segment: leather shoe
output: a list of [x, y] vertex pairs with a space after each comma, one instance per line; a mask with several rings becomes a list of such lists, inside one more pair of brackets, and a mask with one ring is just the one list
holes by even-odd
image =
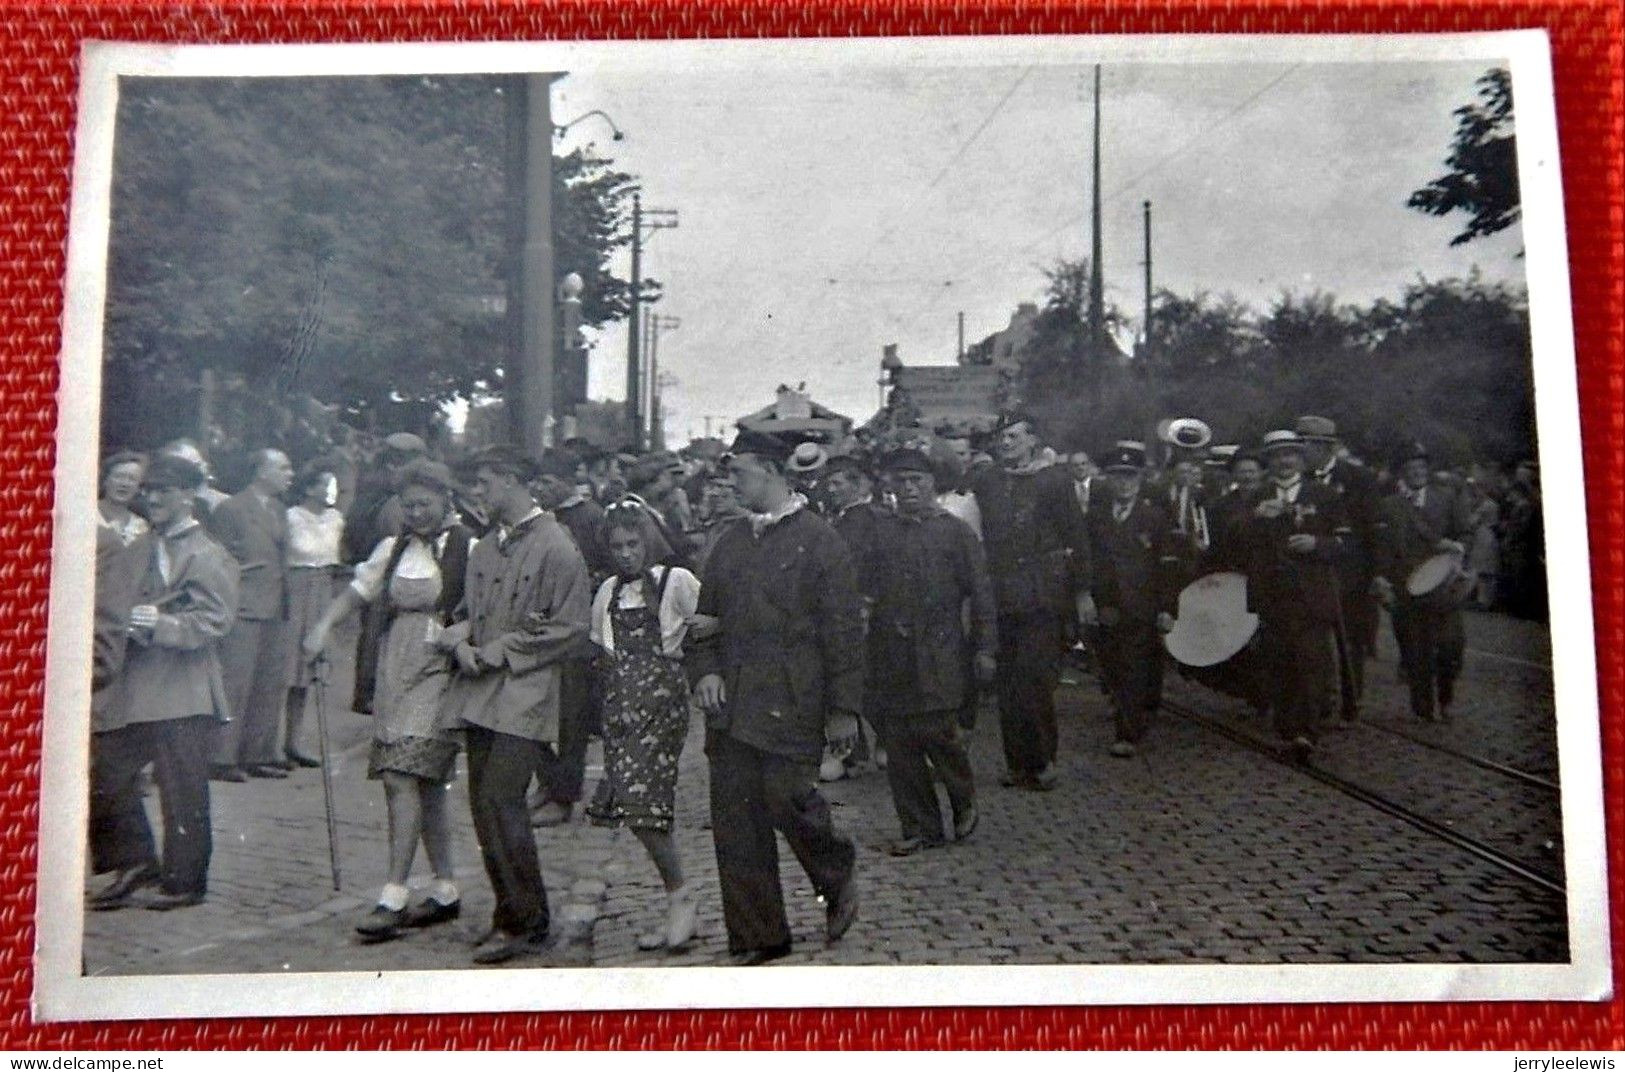
[[258, 764], [245, 767], [243, 772], [251, 778], [268, 779], [284, 779], [288, 777], [288, 773], [278, 767], [267, 764]]
[[940, 847], [941, 842], [915, 836], [902, 838], [891, 843], [888, 847], [889, 855], [896, 857], [904, 857], [912, 855], [920, 851]]
[[319, 768], [321, 764], [320, 760], [293, 750], [288, 750], [285, 754], [285, 759], [289, 769], [296, 768]]
[[554, 801], [545, 801], [531, 810], [531, 826], [537, 828], [548, 828], [568, 824], [573, 814], [573, 804]]
[[211, 781], [238, 783], [245, 782], [247, 777], [241, 768], [231, 765], [217, 764], [212, 766], [210, 776]]
[[400, 927], [405, 923], [406, 911], [391, 909], [381, 904], [375, 906], [354, 929], [368, 942], [380, 942], [392, 940], [400, 936]]
[[477, 947], [472, 959], [477, 964], [497, 964], [506, 962], [522, 956], [540, 953], [546, 948], [547, 934], [511, 936], [499, 931], [494, 933], [491, 938]]
[[422, 928], [457, 919], [460, 915], [461, 907], [460, 900], [447, 904], [443, 904], [431, 898], [405, 908], [401, 925], [410, 928]]
[[850, 928], [857, 917], [859, 901], [857, 873], [855, 863], [845, 881], [827, 906], [826, 930], [827, 941], [831, 943], [839, 941]]
[[979, 811], [975, 805], [971, 804], [966, 808], [965, 812], [954, 819], [954, 836], [956, 841], [962, 842], [968, 839], [979, 825]]
[[727, 962], [728, 966], [737, 967], [751, 967], [763, 965], [787, 956], [791, 951], [791, 943], [785, 943], [781, 945], [730, 953]]
[[199, 905], [204, 902], [204, 893], [176, 893], [162, 892], [143, 904], [146, 909], [156, 911], [169, 911]]
[[155, 863], [149, 861], [118, 873], [109, 884], [90, 898], [88, 906], [91, 910], [104, 911], [119, 909], [128, 905], [135, 891], [145, 886], [155, 883], [159, 877], [159, 870]]

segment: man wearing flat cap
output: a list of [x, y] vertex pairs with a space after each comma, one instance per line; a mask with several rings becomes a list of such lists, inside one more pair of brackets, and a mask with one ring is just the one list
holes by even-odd
[[1143, 442], [1122, 439], [1105, 455], [1103, 469], [1108, 487], [1089, 514], [1093, 597], [1099, 628], [1099, 660], [1102, 679], [1112, 703], [1115, 729], [1111, 755], [1124, 759], [1135, 755], [1162, 700], [1163, 654], [1160, 636], [1171, 628], [1185, 563], [1183, 543], [1188, 538], [1174, 523], [1161, 495], [1145, 495], [1142, 483], [1148, 456]]
[[1308, 759], [1329, 714], [1336, 684], [1334, 627], [1339, 614], [1338, 532], [1343, 526], [1340, 497], [1332, 488], [1305, 477], [1305, 446], [1295, 430], [1278, 430], [1267, 433], [1262, 444], [1269, 477], [1254, 496], [1242, 540], [1250, 608], [1258, 615], [1276, 730], [1299, 761]]
[[1000, 464], [974, 470], [971, 481], [982, 522], [982, 537], [997, 604], [999, 649], [996, 681], [1007, 785], [1030, 790], [1051, 790], [1056, 783], [1057, 728], [1053, 694], [1059, 683], [1066, 622], [1088, 598], [1089, 548], [1083, 515], [1066, 468], [1053, 465], [1052, 453], [1043, 451], [1030, 415], [1016, 411], [1002, 416], [996, 435]]
[[937, 504], [932, 460], [921, 450], [905, 448], [888, 453], [880, 464], [897, 502], [896, 512], [880, 520], [875, 598], [868, 627], [870, 711], [887, 750], [887, 774], [903, 837], [890, 848], [899, 857], [943, 844], [945, 836], [935, 783], [941, 781], [949, 800], [955, 841], [967, 839], [978, 823], [974, 783], [968, 758], [957, 732], [958, 716], [968, 694], [995, 677], [997, 644], [995, 606], [981, 546], [970, 527]]
[[1340, 610], [1335, 636], [1338, 645], [1339, 695], [1343, 719], [1352, 721], [1356, 717], [1364, 689], [1365, 663], [1374, 654], [1379, 617], [1377, 600], [1373, 592], [1375, 546], [1381, 495], [1378, 478], [1365, 467], [1347, 457], [1341, 447], [1336, 424], [1328, 418], [1310, 415], [1299, 418], [1294, 429], [1305, 443], [1307, 478], [1333, 489], [1341, 501], [1342, 524], [1338, 533], [1340, 548], [1338, 562]]
[[857, 738], [864, 682], [863, 635], [859, 594], [849, 553], [839, 536], [792, 491], [786, 474], [789, 445], [772, 436], [744, 430], [734, 442], [730, 467], [742, 505], [752, 513], [723, 533], [706, 566], [697, 613], [718, 619], [717, 633], [696, 642], [686, 661], [697, 701], [706, 713], [712, 823], [731, 963], [741, 966], [762, 964], [788, 954], [792, 939], [780, 884], [775, 832], [784, 835], [826, 906], [826, 940], [834, 942], [847, 932], [857, 914], [856, 850], [852, 840], [834, 829], [828, 805], [818, 790], [818, 767], [824, 748], [850, 749]]
[[[880, 561], [883, 523], [890, 513], [874, 499], [872, 474], [858, 458], [847, 454], [824, 459], [816, 471], [825, 517], [845, 543], [854, 566], [866, 622], [874, 606], [882, 568]], [[825, 755], [820, 774], [823, 781], [839, 780], [869, 758], [867, 742], [860, 736], [858, 746], [847, 756]], [[865, 716], [873, 729], [876, 717], [866, 684]], [[870, 651], [866, 676], [873, 671], [873, 655]], [[789, 465], [794, 468], [795, 458], [793, 454]]]

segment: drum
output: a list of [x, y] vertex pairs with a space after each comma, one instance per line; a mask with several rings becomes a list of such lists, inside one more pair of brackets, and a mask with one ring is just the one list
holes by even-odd
[[1464, 554], [1456, 551], [1445, 551], [1426, 559], [1411, 572], [1405, 583], [1406, 592], [1416, 604], [1440, 610], [1449, 610], [1460, 606], [1470, 598], [1474, 588], [1474, 580], [1464, 567]]
[[1245, 648], [1257, 630], [1260, 618], [1247, 609], [1247, 585], [1245, 575], [1233, 572], [1219, 572], [1206, 575], [1189, 584], [1181, 593], [1174, 628], [1164, 637], [1167, 650], [1177, 662], [1190, 667], [1209, 667], [1225, 662]]

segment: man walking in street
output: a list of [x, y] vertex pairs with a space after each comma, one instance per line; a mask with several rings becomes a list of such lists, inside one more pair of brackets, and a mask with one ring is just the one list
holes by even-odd
[[1471, 524], [1470, 508], [1457, 489], [1431, 481], [1428, 451], [1418, 442], [1395, 459], [1401, 480], [1398, 490], [1381, 502], [1375, 587], [1382, 601], [1389, 607], [1414, 715], [1420, 720], [1449, 719], [1456, 681], [1464, 663], [1465, 639], [1461, 605], [1440, 591], [1413, 597], [1405, 583], [1414, 570], [1432, 556], [1447, 553], [1464, 557]]
[[1134, 756], [1162, 699], [1163, 653], [1159, 635], [1171, 629], [1180, 587], [1182, 535], [1161, 503], [1141, 493], [1147, 453], [1142, 442], [1119, 440], [1104, 464], [1108, 492], [1089, 514], [1093, 595], [1099, 626], [1099, 659], [1101, 674], [1113, 708], [1115, 735], [1110, 754], [1121, 759]]
[[[156, 881], [161, 891], [144, 904], [152, 910], [171, 910], [203, 903], [212, 848], [209, 779], [209, 753], [217, 721], [228, 717], [221, 689], [217, 646], [231, 628], [237, 610], [238, 565], [193, 516], [195, 488], [203, 481], [203, 470], [180, 457], [155, 455], [144, 477], [149, 532], [140, 536], [110, 568], [137, 573], [133, 586], [109, 577], [108, 583], [129, 588], [130, 607], [123, 669], [111, 683], [101, 716], [112, 728], [97, 734], [92, 789], [92, 844], [117, 873], [112, 883], [93, 896], [88, 906], [98, 911], [129, 906], [137, 890]], [[140, 792], [141, 771], [152, 763], [164, 817], [161, 867]]]
[[1305, 454], [1302, 439], [1292, 430], [1268, 432], [1262, 444], [1269, 476], [1254, 499], [1243, 538], [1250, 608], [1260, 617], [1261, 642], [1276, 729], [1298, 761], [1307, 760], [1328, 717], [1335, 678], [1333, 629], [1338, 612], [1337, 531], [1341, 525], [1340, 502], [1335, 490], [1304, 478]]
[[217, 506], [208, 520], [214, 535], [237, 562], [240, 573], [240, 596], [237, 620], [222, 643], [220, 653], [226, 693], [233, 721], [219, 727], [211, 777], [224, 782], [243, 782], [246, 777], [286, 778], [288, 763], [279, 756], [278, 737], [286, 700], [286, 508], [280, 498], [292, 483], [293, 471], [287, 456], [277, 449], [259, 451], [250, 485]]
[[[856, 573], [864, 620], [870, 621], [880, 583], [882, 530], [889, 512], [875, 501], [872, 474], [857, 457], [837, 454], [821, 467], [818, 489], [824, 503], [826, 517], [846, 545]], [[871, 758], [867, 740], [861, 733], [854, 749], [844, 756], [827, 751], [820, 768], [821, 781], [834, 781], [855, 773], [857, 766]], [[866, 684], [864, 709], [870, 737], [879, 732], [871, 689]], [[874, 674], [873, 652], [870, 648], [866, 678]], [[875, 759], [884, 762], [883, 752]]]
[[730, 462], [742, 504], [753, 513], [720, 538], [704, 575], [697, 613], [718, 619], [718, 633], [696, 644], [687, 661], [697, 700], [706, 713], [712, 824], [731, 963], [738, 966], [760, 965], [788, 954], [792, 939], [780, 882], [775, 832], [784, 835], [826, 906], [826, 939], [835, 942], [850, 928], [858, 908], [854, 843], [834, 829], [828, 805], [818, 790], [818, 765], [825, 745], [849, 749], [857, 737], [863, 686], [863, 643], [858, 592], [849, 553], [838, 535], [791, 491], [786, 474], [789, 446], [772, 436], [741, 431]]
[[[890, 852], [900, 857], [944, 843], [942, 818], [933, 777], [942, 782], [950, 803], [955, 841], [967, 839], [979, 821], [970, 762], [956, 730], [965, 695], [994, 678], [997, 643], [993, 596], [979, 541], [967, 525], [938, 506], [931, 460], [923, 451], [902, 448], [884, 457], [882, 465], [898, 506], [879, 531], [879, 577], [868, 633], [870, 659], [868, 696], [879, 709], [875, 717], [887, 749], [887, 775], [903, 835]], [[971, 627], [968, 636], [960, 623], [967, 617]]]
[[1056, 784], [1057, 729], [1053, 695], [1059, 681], [1067, 620], [1088, 601], [1089, 552], [1083, 520], [1069, 473], [1044, 455], [1030, 417], [1017, 411], [1002, 418], [996, 436], [1001, 465], [976, 470], [972, 483], [982, 521], [982, 534], [998, 612], [997, 686], [1007, 785], [1030, 790], [1051, 790]]
[[1379, 614], [1373, 583], [1376, 537], [1382, 496], [1377, 479], [1366, 467], [1342, 456], [1336, 424], [1328, 418], [1310, 415], [1299, 418], [1295, 429], [1305, 442], [1307, 477], [1334, 490], [1340, 498], [1342, 522], [1338, 535], [1340, 547], [1338, 562], [1340, 608], [1337, 630], [1341, 715], [1347, 721], [1355, 720], [1364, 690], [1365, 664], [1375, 651]]
[[475, 458], [473, 492], [497, 527], [471, 551], [458, 629], [463, 635], [450, 637], [460, 675], [447, 701], [466, 726], [470, 803], [474, 828], [496, 903], [491, 931], [477, 944], [476, 963], [500, 963], [544, 947], [551, 917], [524, 794], [533, 775], [547, 760], [557, 761], [552, 749], [559, 732], [562, 664], [581, 658], [589, 626], [590, 593], [586, 566], [570, 535], [535, 504], [530, 490], [531, 462], [512, 448], [492, 447]]

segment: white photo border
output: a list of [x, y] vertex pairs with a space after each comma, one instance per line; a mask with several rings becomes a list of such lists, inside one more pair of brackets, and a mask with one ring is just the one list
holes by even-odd
[[[33, 1012], [43, 1021], [360, 1014], [763, 1007], [946, 1006], [1608, 999], [1612, 984], [1593, 607], [1567, 253], [1550, 51], [1544, 30], [1479, 34], [919, 38], [843, 40], [163, 46], [90, 43], [83, 50], [66, 279], [47, 660]], [[1373, 63], [1489, 59], [1510, 65], [1517, 102], [1517, 140], [1551, 605], [1551, 629], [1568, 905], [1569, 962], [1562, 964], [894, 967], [634, 968], [101, 977], [81, 976], [93, 595], [87, 563], [93, 558], [103, 335], [117, 89], [120, 76], [208, 77], [492, 73], [635, 68], [679, 72], [749, 67], [1079, 65], [1104, 61]]]

